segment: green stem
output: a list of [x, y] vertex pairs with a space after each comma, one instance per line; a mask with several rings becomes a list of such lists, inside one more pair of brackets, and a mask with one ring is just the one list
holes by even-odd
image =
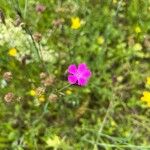
[[99, 136], [102, 132], [105, 124], [110, 113], [110, 111], [112, 107], [113, 104], [112, 99], [110, 102], [106, 113], [102, 123], [98, 131], [97, 137], [96, 141], [94, 145], [94, 150], [98, 149], [97, 148], [97, 145], [99, 137]]
[[25, 4], [24, 11], [24, 18], [26, 18], [27, 11], [28, 1], [29, 0], [25, 0]]
[[68, 84], [62, 88], [56, 91], [59, 92], [71, 86], [71, 84]]
[[[29, 34], [33, 43], [33, 45], [35, 49], [39, 60], [41, 61], [43, 68], [45, 68], [46, 72], [47, 70], [43, 61], [41, 58], [39, 50], [37, 46], [36, 47], [36, 43], [34, 39], [31, 31], [28, 26], [29, 25], [25, 25], [24, 30], [25, 30], [27, 34]], [[12, 0], [11, 1], [11, 3], [17, 14], [19, 15], [20, 19], [22, 19], [24, 22], [24, 16], [23, 18], [22, 14], [21, 10], [19, 6], [19, 1], [17, 0], [15, 0], [15, 2]]]
[[[136, 149], [140, 149], [144, 150], [145, 149], [149, 149], [150, 148], [149, 144], [148, 146], [140, 145], [142, 146], [138, 145], [126, 144], [127, 145], [119, 144], [114, 144], [100, 143], [96, 143], [97, 145], [106, 147], [107, 149], [108, 147], [111, 148], [109, 147], [114, 148], [119, 148], [117, 147], [122, 148], [132, 148], [133, 149], [134, 147], [134, 150]], [[95, 145], [95, 142], [91, 141], [87, 139], [82, 139], [85, 141], [94, 145]]]

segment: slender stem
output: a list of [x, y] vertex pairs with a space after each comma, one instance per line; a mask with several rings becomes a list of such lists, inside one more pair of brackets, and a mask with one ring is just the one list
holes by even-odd
[[99, 129], [98, 132], [95, 144], [94, 145], [94, 149], [98, 148], [97, 147], [98, 140], [99, 138], [100, 133], [101, 134], [105, 124], [110, 113], [110, 111], [112, 107], [113, 103], [112, 100], [111, 100], [108, 107], [107, 111], [103, 120], [102, 124], [101, 124]]
[[[39, 119], [34, 122], [34, 126], [35, 125], [40, 121], [41, 121], [41, 120], [43, 117], [47, 112], [48, 104], [49, 106], [50, 102], [49, 100], [45, 105], [43, 109], [43, 113], [42, 113], [40, 117], [39, 115]], [[72, 85], [70, 84], [68, 84], [62, 88], [56, 91], [59, 92]]]
[[48, 73], [50, 73], [48, 69], [47, 70], [46, 65], [43, 58], [41, 46], [40, 41], [38, 44], [38, 48], [41, 61], [43, 66], [47, 72]]
[[62, 88], [56, 91], [59, 92], [71, 86], [71, 84], [68, 84]]
[[27, 12], [28, 0], [25, 0], [25, 4], [24, 11], [24, 20], [26, 17]]
[[[122, 148], [131, 148], [135, 150], [136, 149], [140, 149], [144, 150], [145, 149], [149, 149], [150, 147], [149, 145], [145, 146], [146, 145], [138, 145], [126, 144], [122, 145], [124, 144], [114, 144], [100, 143], [96, 143], [97, 145], [106, 147], [109, 148], [107, 147], [111, 148], [109, 147], [114, 148], [119, 148], [117, 147]], [[95, 144], [95, 142], [93, 142], [87, 139], [82, 139], [85, 141], [92, 144]]]
[[114, 17], [117, 17], [118, 15], [118, 13], [122, 4], [123, 0], [120, 0], [117, 5], [117, 9]]
[[33, 45], [36, 50], [39, 60], [42, 61], [40, 55], [39, 50], [36, 45], [36, 43], [34, 39], [31, 31], [27, 25], [25, 27], [26, 34], [27, 32], [30, 36], [33, 43]]
[[[43, 66], [44, 69], [45, 67], [46, 71], [47, 71], [47, 70], [44, 63], [42, 59], [41, 58], [39, 51], [39, 50], [34, 39], [31, 31], [28, 25], [24, 25], [26, 26], [23, 28], [26, 32], [26, 33], [30, 35], [32, 42], [37, 54], [38, 59], [40, 60]], [[21, 10], [19, 6], [19, 1], [17, 0], [15, 0], [15, 2], [12, 0], [11, 1], [12, 5], [15, 10], [19, 16], [21, 20], [22, 19], [24, 22], [24, 16], [23, 18]]]

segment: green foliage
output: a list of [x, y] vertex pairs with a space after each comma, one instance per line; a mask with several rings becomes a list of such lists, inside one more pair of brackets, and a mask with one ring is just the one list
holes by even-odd
[[[150, 150], [149, 119], [150, 109], [143, 104], [140, 99], [142, 92], [147, 88], [143, 85], [148, 75], [150, 77], [150, 65], [149, 61], [150, 57], [150, 29], [149, 25], [150, 21], [150, 0], [134, 0], [130, 1], [120, 0], [63, 0], [52, 0], [48, 1], [44, 0], [0, 0], [0, 7], [1, 17], [0, 26], [0, 111], [0, 149], [5, 149], [24, 150], [29, 149], [34, 150], [49, 150], [53, 149], [72, 150], [78, 150], [82, 149], [87, 150]], [[71, 64], [77, 64], [85, 62], [92, 71], [92, 77], [87, 86], [83, 87], [74, 85], [68, 86], [67, 79], [67, 67]], [[79, 28], [73, 30], [71, 18], [76, 17], [80, 18]], [[44, 10], [36, 10], [39, 3]], [[12, 49], [17, 51], [11, 51]]]

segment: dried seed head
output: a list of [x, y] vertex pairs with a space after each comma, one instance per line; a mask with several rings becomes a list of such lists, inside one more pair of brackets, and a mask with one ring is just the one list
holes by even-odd
[[129, 36], [128, 39], [128, 46], [132, 47], [135, 43], [135, 41], [134, 36]]
[[67, 7], [59, 7], [55, 9], [55, 12], [58, 13], [68, 13], [69, 12], [70, 14], [70, 9]]
[[43, 79], [47, 77], [47, 73], [43, 72], [40, 73], [40, 78]]
[[44, 86], [48, 87], [46, 86], [51, 86], [54, 82], [54, 77], [52, 76], [48, 76], [46, 79], [42, 80], [42, 82], [44, 85]]
[[41, 4], [37, 4], [36, 7], [36, 11], [40, 13], [44, 12], [46, 8], [45, 6]]
[[55, 19], [55, 21], [54, 19], [52, 23], [54, 27], [55, 25], [57, 27], [63, 24], [64, 23], [64, 19]]
[[150, 49], [150, 36], [146, 35], [148, 36], [145, 36], [144, 40], [144, 44], [145, 48]]
[[13, 23], [15, 27], [21, 26], [19, 25], [22, 23], [21, 19], [19, 15], [17, 15], [16, 18], [15, 22]]
[[58, 100], [58, 96], [57, 95], [52, 93], [52, 94], [49, 95], [48, 100], [53, 103], [54, 103]]
[[8, 81], [12, 80], [12, 73], [10, 72], [5, 72], [3, 75], [4, 80]]
[[16, 101], [20, 102], [20, 101], [24, 98], [20, 96], [16, 98]]
[[36, 90], [36, 95], [39, 96], [43, 95], [45, 91], [45, 87], [38, 87]]
[[42, 35], [40, 33], [37, 33], [33, 34], [33, 37], [36, 42], [40, 42], [42, 38]]
[[9, 103], [10, 102], [14, 100], [14, 94], [11, 92], [7, 93], [4, 97], [4, 100]]

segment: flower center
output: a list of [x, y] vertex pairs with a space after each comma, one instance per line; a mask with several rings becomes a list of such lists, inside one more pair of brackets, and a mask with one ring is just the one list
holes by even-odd
[[76, 77], [79, 78], [83, 75], [81, 73], [77, 71], [76, 73]]

